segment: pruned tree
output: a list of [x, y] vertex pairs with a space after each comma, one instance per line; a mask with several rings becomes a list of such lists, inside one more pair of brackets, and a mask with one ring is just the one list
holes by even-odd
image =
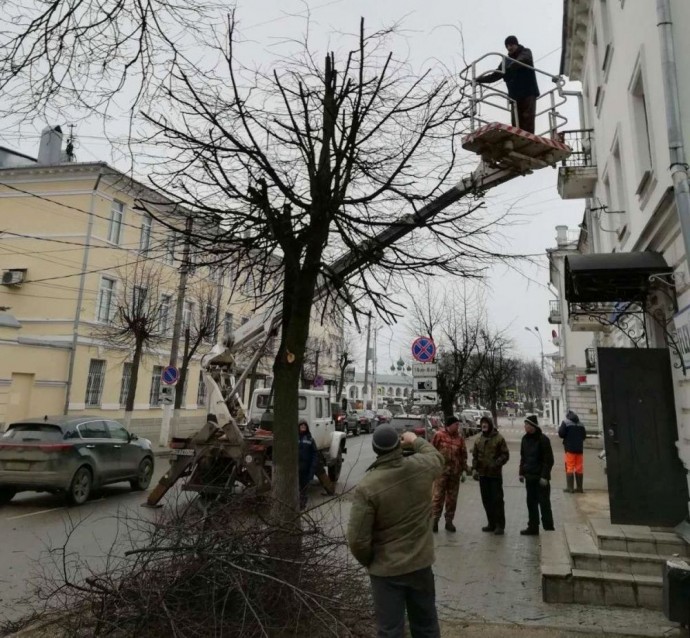
[[359, 350], [357, 345], [357, 341], [353, 332], [346, 332], [343, 340], [342, 349], [338, 355], [338, 365], [339, 375], [336, 394], [336, 401], [340, 404], [342, 400], [343, 390], [344, 390], [346, 373], [348, 369], [355, 363]]
[[[54, 99], [104, 113], [122, 88], [135, 88], [127, 111], [140, 114], [150, 143], [160, 144], [149, 169], [151, 184], [175, 204], [161, 216], [160, 201], [148, 202], [144, 193], [139, 205], [164, 225], [171, 224], [169, 215], [180, 207], [192, 212], [195, 226], [188, 239], [210, 264], [234, 262], [251, 271], [259, 305], [278, 307], [283, 315], [274, 367], [275, 422], [273, 492], [278, 520], [293, 520], [298, 507], [296, 430], [298, 390], [309, 332], [309, 317], [315, 297], [355, 310], [370, 305], [389, 321], [402, 309], [390, 299], [391, 282], [404, 273], [421, 276], [436, 272], [475, 277], [503, 254], [487, 242], [495, 237], [498, 220], [476, 213], [482, 202], [472, 199], [438, 210], [422, 223], [414, 212], [455, 185], [461, 175], [458, 148], [466, 114], [454, 75], [439, 66], [418, 74], [390, 51], [397, 35], [391, 28], [368, 33], [362, 21], [356, 35], [342, 35], [338, 52], [313, 51], [308, 41], [287, 40], [269, 72], [243, 66], [236, 57], [237, 27], [233, 13], [220, 22], [211, 5], [153, 1], [142, 6], [137, 0], [85, 0], [75, 9], [69, 0], [57, 0], [48, 7], [39, 1], [23, 9], [16, 26], [0, 36], [0, 86], [5, 89], [5, 103], [34, 104], [34, 113], [45, 111]], [[395, 237], [384, 250], [374, 238], [397, 217]], [[194, 40], [194, 60], [185, 54]], [[212, 25], [226, 24], [225, 32]]]
[[436, 360], [438, 366], [437, 385], [441, 407], [445, 416], [452, 415], [458, 397], [469, 392], [481, 370], [484, 354], [480, 347], [481, 335], [485, 327], [485, 313], [482, 296], [479, 292], [468, 294], [465, 288], [451, 287], [440, 293], [427, 287], [424, 293], [410, 297], [413, 316], [413, 328], [416, 333], [422, 332], [433, 338], [438, 348]]
[[482, 362], [480, 373], [482, 396], [486, 399], [495, 421], [497, 417], [497, 404], [503, 395], [510, 382], [514, 379], [519, 363], [517, 359], [511, 356], [511, 342], [501, 330], [495, 332], [488, 328], [483, 328], [480, 335], [480, 350], [482, 354]]
[[143, 356], [165, 340], [167, 336], [164, 322], [169, 308], [165, 306], [161, 295], [165, 282], [160, 268], [148, 262], [137, 262], [133, 266], [119, 269], [115, 300], [108, 300], [108, 306], [113, 308], [112, 316], [94, 329], [94, 335], [111, 348], [131, 352], [130, 371], [125, 402], [125, 424], [129, 426], [133, 412], [138, 382], [138, 373]]
[[521, 394], [525, 396], [530, 405], [525, 407], [533, 411], [534, 405], [538, 403], [540, 408], [542, 408], [542, 399], [543, 383], [541, 367], [537, 362], [520, 360], [516, 369], [514, 386], [518, 389]]

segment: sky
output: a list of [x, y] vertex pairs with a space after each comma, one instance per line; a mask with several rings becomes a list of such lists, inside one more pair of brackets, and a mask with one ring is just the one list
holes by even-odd
[[[309, 37], [312, 48], [322, 53], [343, 32], [357, 32], [361, 16], [369, 30], [397, 23], [404, 32], [406, 51], [396, 52], [406, 56], [411, 68], [419, 72], [438, 64], [455, 71], [488, 52], [504, 52], [503, 41], [507, 35], [516, 35], [522, 44], [532, 49], [537, 68], [557, 75], [560, 61], [562, 4], [559, 0], [481, 0], [374, 0], [237, 0], [236, 13], [243, 39], [241, 51], [242, 61], [248, 64], [268, 66], [286, 40], [304, 37], [305, 17], [309, 13]], [[514, 343], [516, 353], [524, 358], [539, 359], [540, 345], [536, 337], [525, 330], [525, 326], [538, 327], [544, 338], [545, 353], [555, 349], [548, 341], [553, 327], [547, 323], [548, 300], [554, 297], [548, 289], [548, 264], [544, 250], [555, 245], [555, 226], [564, 224], [576, 229], [585, 208], [582, 201], [563, 202], [556, 191], [557, 170], [546, 168], [489, 191], [486, 200], [489, 211], [501, 211], [510, 207], [515, 215], [513, 223], [496, 234], [495, 244], [507, 252], [538, 255], [534, 263], [520, 263], [512, 268], [497, 266], [488, 273], [483, 285], [488, 321], [496, 328], [505, 330]], [[404, 318], [394, 326], [379, 325], [377, 344], [379, 371], [384, 373], [401, 355], [408, 360], [413, 336], [409, 320]], [[78, 139], [77, 159], [81, 161], [104, 160], [122, 168], [122, 157], [108, 145], [100, 122], [82, 122], [75, 131]], [[39, 125], [36, 130], [22, 129], [22, 135], [0, 134], [0, 143], [31, 154], [37, 152]], [[570, 121], [564, 128], [578, 128], [576, 103], [566, 105], [563, 111]], [[126, 134], [126, 122], [111, 121], [109, 134], [119, 129]], [[443, 288], [449, 283], [437, 280], [432, 285]], [[542, 90], [548, 90], [548, 81], [540, 80]]]

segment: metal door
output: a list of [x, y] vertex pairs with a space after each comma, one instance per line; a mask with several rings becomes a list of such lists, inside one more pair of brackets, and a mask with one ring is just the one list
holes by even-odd
[[115, 480], [119, 475], [120, 453], [120, 443], [111, 439], [106, 427], [105, 421], [101, 420], [84, 421], [77, 426], [82, 440], [74, 445], [85, 447], [87, 455], [93, 460], [96, 475], [94, 478], [96, 482], [109, 482]]
[[111, 439], [116, 442], [116, 448], [119, 452], [118, 476], [126, 478], [136, 477], [138, 472], [138, 467], [143, 457], [142, 450], [135, 442], [130, 442], [130, 438], [128, 433], [123, 426], [116, 422], [111, 421], [106, 422]]
[[655, 526], [674, 526], [688, 517], [688, 489], [686, 473], [676, 449], [677, 431], [670, 358], [668, 349], [618, 348], [598, 348], [598, 358], [611, 519], [612, 523]]

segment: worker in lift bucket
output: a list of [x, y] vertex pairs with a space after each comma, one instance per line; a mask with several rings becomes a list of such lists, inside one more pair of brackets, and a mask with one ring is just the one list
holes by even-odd
[[508, 52], [508, 56], [495, 71], [490, 71], [479, 76], [476, 80], [479, 84], [486, 84], [495, 82], [501, 79], [505, 81], [509, 97], [516, 103], [511, 112], [512, 125], [530, 133], [535, 133], [536, 101], [539, 95], [539, 90], [533, 65], [533, 56], [531, 50], [519, 44], [517, 37], [512, 35], [505, 38], [505, 46]]

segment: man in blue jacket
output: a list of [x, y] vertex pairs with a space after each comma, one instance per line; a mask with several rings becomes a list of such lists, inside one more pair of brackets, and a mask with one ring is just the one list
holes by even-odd
[[573, 410], [568, 410], [565, 418], [561, 424], [558, 433], [563, 442], [565, 453], [565, 463], [567, 487], [564, 491], [569, 494], [574, 492], [583, 493], [583, 455], [584, 441], [586, 437], [586, 431], [584, 426], [580, 421], [578, 416]]

